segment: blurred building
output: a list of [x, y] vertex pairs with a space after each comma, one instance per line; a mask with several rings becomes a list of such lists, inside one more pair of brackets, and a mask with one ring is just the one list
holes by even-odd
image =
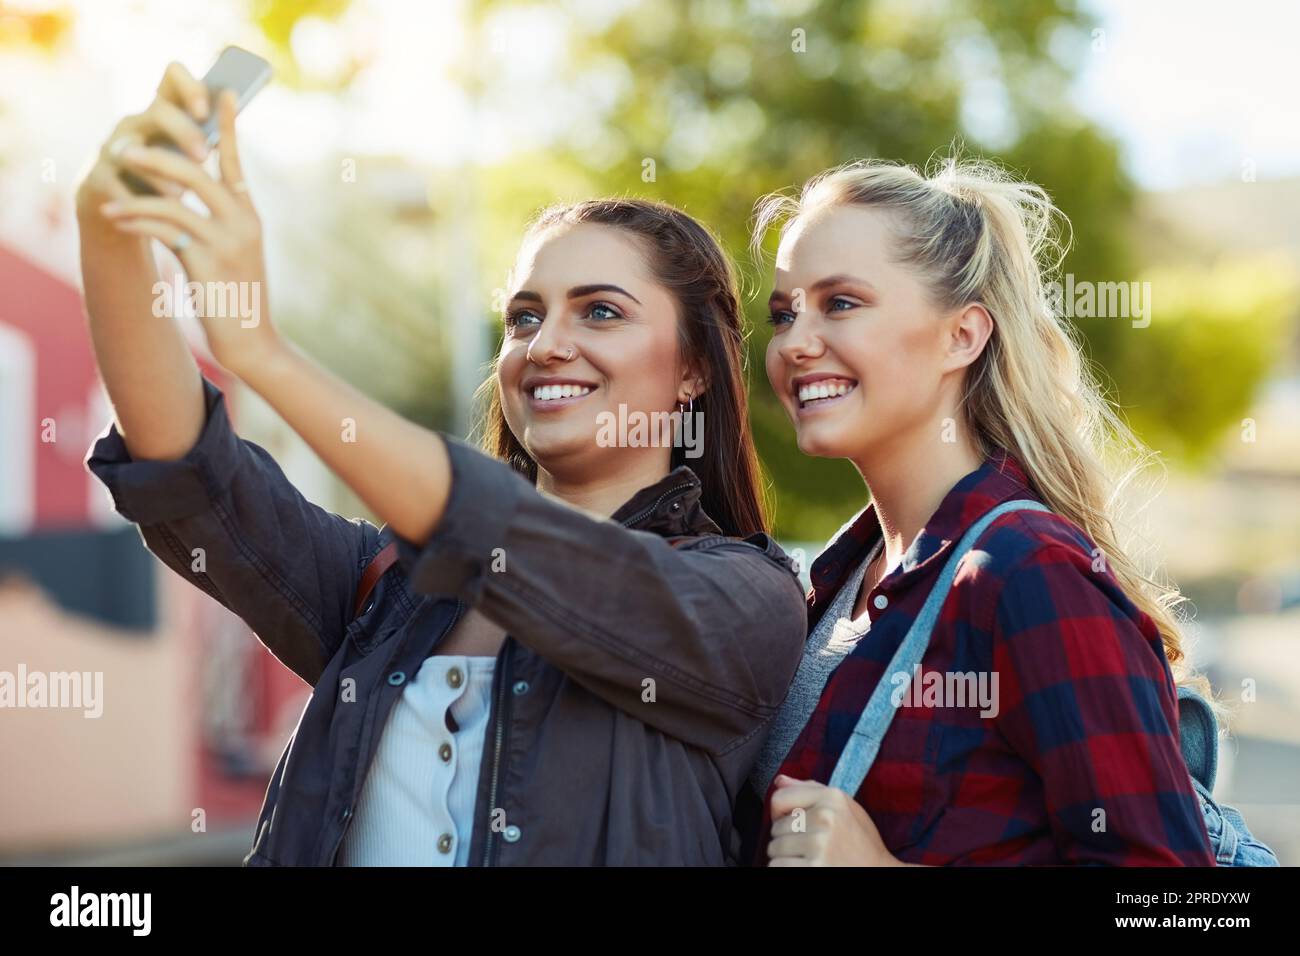
[[[0, 246], [0, 587], [0, 671], [12, 676], [75, 673], [103, 681], [98, 717], [76, 707], [6, 706], [0, 713], [0, 764], [9, 785], [0, 788], [0, 858], [89, 860], [128, 847], [133, 862], [236, 862], [251, 842], [251, 828], [272, 767], [306, 700], [307, 688], [268, 654], [240, 621], [177, 577], [145, 550], [135, 528], [114, 514], [107, 492], [83, 467], [87, 449], [110, 420], [86, 334], [81, 296], [74, 286], [12, 249]], [[203, 362], [205, 373], [221, 384], [221, 373]]]

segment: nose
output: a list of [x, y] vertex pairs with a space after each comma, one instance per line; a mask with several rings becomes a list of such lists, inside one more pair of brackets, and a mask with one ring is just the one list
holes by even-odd
[[778, 353], [785, 362], [797, 365], [820, 357], [825, 351], [825, 346], [816, 327], [815, 315], [808, 311], [797, 314], [787, 331], [778, 339]]
[[561, 317], [555, 316], [542, 321], [536, 332], [529, 341], [526, 354], [529, 361], [538, 366], [545, 366], [557, 361], [569, 361], [576, 356], [577, 350], [572, 343], [567, 324]]

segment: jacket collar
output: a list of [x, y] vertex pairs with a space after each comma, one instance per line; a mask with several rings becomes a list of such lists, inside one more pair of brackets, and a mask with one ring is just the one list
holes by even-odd
[[638, 491], [612, 515], [611, 519], [630, 528], [652, 532], [665, 537], [722, 534], [721, 530], [704, 511], [700, 501], [702, 489], [699, 477], [687, 466], [681, 465], [658, 481]]
[[[886, 580], [915, 572], [937, 558], [983, 515], [1000, 503], [1015, 498], [1040, 498], [1028, 486], [1028, 479], [1022, 466], [1004, 450], [998, 449], [988, 456], [981, 466], [958, 481], [949, 492], [906, 552], [900, 565], [887, 574]], [[879, 521], [872, 502], [844, 525], [809, 569], [812, 589], [809, 595], [810, 614], [814, 621], [851, 574], [855, 572], [882, 534]]]

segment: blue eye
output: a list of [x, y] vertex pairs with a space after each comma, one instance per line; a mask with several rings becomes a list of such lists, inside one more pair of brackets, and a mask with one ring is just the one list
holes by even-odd
[[829, 303], [828, 312], [840, 311], [855, 308], [857, 304], [851, 300], [838, 296], [831, 299]]
[[514, 329], [521, 326], [526, 327], [531, 327], [535, 324], [540, 324], [542, 320], [535, 312], [527, 309], [519, 309], [506, 314], [504, 321], [506, 329]]
[[780, 327], [794, 321], [794, 316], [792, 312], [781, 310], [773, 310], [768, 317], [769, 324], [776, 328]]
[[592, 305], [587, 314], [589, 317], [598, 321], [608, 321], [612, 319], [617, 319], [622, 317], [618, 311], [608, 304], [601, 302], [597, 302]]

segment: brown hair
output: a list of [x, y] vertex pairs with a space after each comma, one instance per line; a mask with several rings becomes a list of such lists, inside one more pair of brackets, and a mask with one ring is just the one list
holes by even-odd
[[[731, 262], [709, 230], [687, 214], [667, 204], [637, 199], [601, 199], [548, 207], [533, 220], [524, 238], [560, 223], [590, 223], [622, 228], [637, 238], [645, 249], [648, 267], [676, 301], [682, 353], [700, 357], [706, 388], [694, 401], [694, 410], [704, 414], [708, 430], [701, 457], [688, 463], [702, 481], [702, 507], [727, 535], [744, 535], [769, 530], [758, 461], [748, 420], [744, 368], [744, 338], [737, 281]], [[493, 374], [479, 389], [480, 398], [487, 401], [481, 447], [535, 483], [538, 466], [508, 427]], [[687, 464], [682, 447], [673, 447], [671, 467]]]

